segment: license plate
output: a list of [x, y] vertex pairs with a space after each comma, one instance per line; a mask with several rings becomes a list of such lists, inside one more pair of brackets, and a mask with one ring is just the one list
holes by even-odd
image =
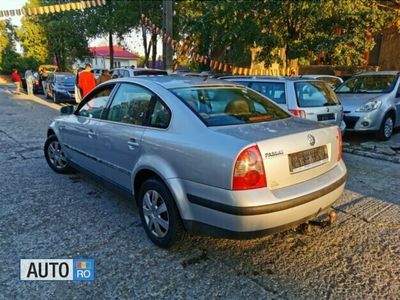
[[335, 119], [335, 115], [332, 113], [328, 113], [330, 114], [321, 114], [317, 115], [318, 121], [334, 120]]
[[311, 149], [295, 153], [289, 154], [289, 167], [291, 172], [298, 172], [318, 166], [323, 164], [328, 161], [328, 153], [327, 146], [325, 145]]

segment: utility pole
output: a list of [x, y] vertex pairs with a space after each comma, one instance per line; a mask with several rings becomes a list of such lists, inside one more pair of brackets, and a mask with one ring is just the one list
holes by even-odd
[[[163, 32], [167, 33], [169, 37], [173, 37], [173, 1], [171, 0], [163, 0]], [[163, 42], [163, 59], [164, 69], [169, 71], [171, 72], [173, 68], [173, 61], [172, 63], [173, 54], [172, 47], [165, 42]]]

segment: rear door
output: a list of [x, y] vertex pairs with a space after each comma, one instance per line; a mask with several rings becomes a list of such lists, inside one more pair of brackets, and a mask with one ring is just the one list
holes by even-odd
[[314, 81], [302, 81], [294, 82], [294, 97], [296, 98], [294, 104], [298, 107], [294, 108], [289, 107], [289, 109], [296, 109], [304, 111], [307, 119], [335, 125], [339, 127], [343, 118], [343, 109], [336, 95], [326, 82], [316, 80]]
[[108, 180], [113, 182], [128, 191], [132, 188], [131, 174], [136, 163], [140, 156], [141, 150], [141, 140], [147, 124], [152, 103], [157, 98], [151, 91], [141, 86], [131, 83], [122, 83], [117, 90], [105, 117], [105, 121], [99, 130], [99, 159], [103, 162], [105, 170], [104, 175]]

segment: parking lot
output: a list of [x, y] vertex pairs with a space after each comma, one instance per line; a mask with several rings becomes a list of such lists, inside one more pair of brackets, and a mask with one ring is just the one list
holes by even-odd
[[[191, 235], [178, 249], [163, 250], [156, 247], [147, 239], [132, 199], [125, 198], [85, 175], [79, 174], [64, 176], [55, 174], [46, 164], [42, 151], [48, 123], [57, 113], [55, 104], [41, 105], [36, 97], [13, 96], [8, 85], [0, 87], [0, 230], [0, 298], [8, 299], [27, 298], [111, 298], [116, 299], [139, 298], [265, 298], [327, 299], [350, 298], [398, 299], [400, 287], [400, 269], [397, 262], [400, 258], [400, 164], [345, 153], [344, 159], [348, 169], [348, 180], [345, 192], [335, 205], [338, 220], [331, 226], [321, 227], [313, 224], [310, 231], [293, 230], [253, 240], [225, 240]], [[94, 282], [25, 282], [19, 280], [19, 259], [24, 258], [79, 258], [94, 258], [96, 265], [96, 278]], [[349, 136], [346, 141], [355, 143], [358, 138]]]

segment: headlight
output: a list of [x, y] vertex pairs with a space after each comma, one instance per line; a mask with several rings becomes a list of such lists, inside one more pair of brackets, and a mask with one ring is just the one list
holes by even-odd
[[377, 109], [381, 106], [382, 102], [381, 100], [373, 100], [366, 103], [357, 109], [356, 108], [356, 112], [369, 112]]

